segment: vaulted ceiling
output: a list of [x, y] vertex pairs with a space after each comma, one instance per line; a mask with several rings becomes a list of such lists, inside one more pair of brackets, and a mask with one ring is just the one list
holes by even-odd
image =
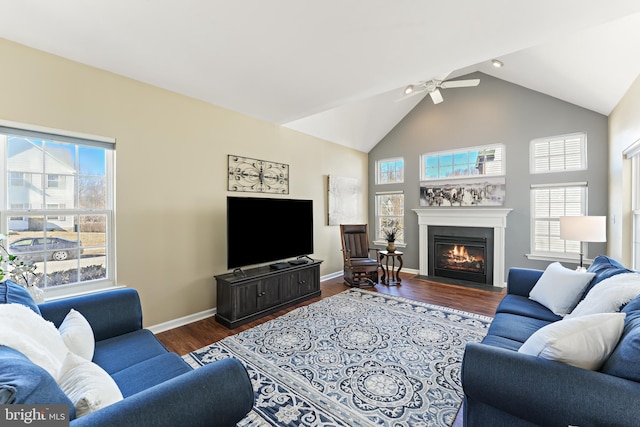
[[[425, 95], [398, 101], [406, 85], [434, 78], [454, 78], [477, 70], [603, 114], [609, 114], [640, 72], [640, 0], [538, 0], [534, 1], [478, 0], [435, 1], [431, 0], [328, 0], [318, 1], [268, 0], [0, 0], [0, 37], [195, 98], [368, 153]], [[492, 58], [500, 59], [506, 65], [498, 70], [489, 64]]]

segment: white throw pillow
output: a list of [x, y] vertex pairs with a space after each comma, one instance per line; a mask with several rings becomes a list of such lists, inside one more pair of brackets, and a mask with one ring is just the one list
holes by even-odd
[[0, 304], [0, 344], [14, 349], [21, 352], [35, 364], [43, 368], [53, 377], [57, 379], [61, 365], [68, 350], [53, 323], [46, 320], [29, 308], [21, 304], [10, 303], [12, 304]]
[[589, 272], [581, 272], [563, 267], [558, 261], [549, 265], [530, 292], [529, 298], [545, 306], [555, 314], [559, 316], [564, 316], [572, 310], [578, 303], [584, 290], [596, 274]]
[[568, 319], [564, 319], [545, 326], [531, 335], [518, 351], [522, 353], [560, 362], [590, 370], [596, 370], [600, 368], [615, 348], [621, 336], [624, 326], [625, 313], [600, 313]]
[[62, 366], [60, 377], [58, 383], [61, 388], [74, 404], [77, 417], [83, 416], [124, 399], [115, 381], [100, 366], [81, 357], [72, 352], [68, 352]]
[[620, 308], [640, 294], [640, 274], [636, 273], [622, 273], [603, 280], [595, 285], [588, 293], [583, 301], [578, 304], [572, 312], [564, 318], [570, 318], [597, 313], [608, 313], [618, 312]]
[[69, 350], [87, 360], [92, 360], [95, 349], [95, 340], [92, 328], [84, 316], [72, 308], [63, 321], [58, 329], [61, 337]]

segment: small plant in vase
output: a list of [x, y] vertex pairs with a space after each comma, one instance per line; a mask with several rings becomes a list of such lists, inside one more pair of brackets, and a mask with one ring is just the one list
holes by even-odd
[[36, 303], [44, 302], [44, 292], [38, 287], [30, 283], [30, 278], [35, 277], [35, 271], [37, 267], [34, 263], [28, 263], [21, 260], [16, 255], [10, 254], [3, 244], [8, 237], [0, 233], [0, 282], [4, 281], [8, 275], [15, 283], [24, 286], [31, 295]]
[[391, 253], [396, 251], [395, 250], [395, 241], [399, 234], [400, 230], [398, 227], [394, 226], [389, 228], [383, 229], [383, 233], [388, 244], [387, 245], [386, 250]]

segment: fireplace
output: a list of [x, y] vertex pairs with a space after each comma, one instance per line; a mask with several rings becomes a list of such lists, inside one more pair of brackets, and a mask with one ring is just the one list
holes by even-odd
[[[429, 248], [429, 231], [438, 227], [455, 227], [488, 229], [491, 237], [491, 247], [487, 246], [485, 250], [485, 269], [492, 271], [487, 273], [486, 283], [490, 283], [495, 287], [502, 287], [506, 286], [505, 257], [505, 231], [507, 223], [507, 216], [512, 209], [506, 208], [459, 207], [450, 207], [446, 208], [431, 208], [413, 209], [418, 218], [419, 234], [419, 243], [418, 247], [419, 257], [419, 274], [423, 276], [429, 276], [434, 274], [429, 272], [429, 260], [433, 258], [433, 248]], [[489, 237], [473, 235], [472, 237]]]
[[428, 239], [428, 250], [431, 255], [429, 259], [429, 276], [454, 279], [489, 285], [493, 285], [493, 228], [446, 226], [437, 226], [429, 228]]

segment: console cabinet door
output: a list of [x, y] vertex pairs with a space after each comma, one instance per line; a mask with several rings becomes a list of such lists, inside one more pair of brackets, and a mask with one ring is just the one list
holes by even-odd
[[258, 307], [260, 310], [268, 308], [276, 305], [282, 302], [280, 288], [280, 284], [281, 276], [276, 276], [276, 277], [265, 279], [260, 281], [258, 286], [259, 290], [258, 295]]
[[231, 315], [231, 320], [236, 320], [252, 314], [259, 311], [260, 293], [260, 282], [252, 282], [235, 286], [232, 289], [234, 305]]
[[295, 278], [296, 293], [296, 297], [309, 294], [310, 293], [319, 290], [319, 281], [317, 271], [317, 269], [305, 269], [307, 270], [302, 270], [296, 273]]

